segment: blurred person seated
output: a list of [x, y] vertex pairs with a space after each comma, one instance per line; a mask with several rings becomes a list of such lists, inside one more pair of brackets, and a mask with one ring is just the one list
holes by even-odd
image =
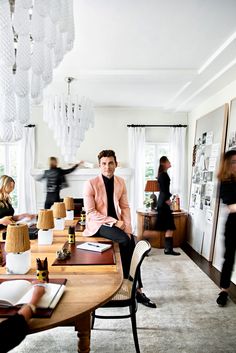
[[4, 228], [8, 225], [21, 220], [25, 218], [29, 220], [34, 218], [37, 216], [34, 214], [25, 213], [18, 215], [14, 215], [14, 209], [11, 202], [11, 198], [10, 195], [13, 191], [15, 186], [15, 182], [13, 178], [9, 176], [3, 174], [0, 178], [0, 228]]

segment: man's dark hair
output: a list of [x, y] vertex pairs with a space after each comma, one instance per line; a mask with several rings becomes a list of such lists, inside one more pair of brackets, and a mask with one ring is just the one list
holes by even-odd
[[101, 158], [106, 157], [112, 157], [114, 158], [116, 165], [117, 163], [116, 156], [114, 151], [112, 150], [102, 150], [98, 155], [98, 160], [100, 163]]
[[53, 157], [49, 157], [49, 166], [51, 169], [53, 165], [54, 168], [54, 163], [58, 164], [56, 163], [58, 163], [58, 159], [57, 158], [52, 156]]

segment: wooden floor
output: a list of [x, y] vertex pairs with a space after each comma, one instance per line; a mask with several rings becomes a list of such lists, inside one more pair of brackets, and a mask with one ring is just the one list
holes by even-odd
[[[220, 281], [220, 272], [216, 268], [212, 266], [212, 263], [208, 261], [194, 250], [189, 244], [185, 243], [182, 247], [183, 251], [200, 267], [202, 271], [204, 271], [219, 287]], [[229, 290], [230, 298], [234, 301], [232, 302], [236, 303], [236, 285], [231, 282], [230, 291]]]

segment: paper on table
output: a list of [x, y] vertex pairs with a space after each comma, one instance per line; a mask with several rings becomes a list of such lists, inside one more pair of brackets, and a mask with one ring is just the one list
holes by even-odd
[[110, 248], [111, 248], [112, 245], [111, 244], [107, 244], [92, 242], [86, 242], [76, 246], [79, 249], [86, 250], [98, 252], [102, 252]]
[[23, 223], [28, 225], [29, 227], [37, 223], [37, 222], [36, 218], [31, 219], [28, 217], [26, 217], [22, 219], [16, 222], [20, 224], [21, 224]]

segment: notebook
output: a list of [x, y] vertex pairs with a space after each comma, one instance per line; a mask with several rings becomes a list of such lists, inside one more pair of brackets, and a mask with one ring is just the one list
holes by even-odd
[[112, 244], [108, 244], [93, 242], [86, 242], [79, 245], [77, 245], [78, 250], [79, 249], [91, 251], [100, 252], [100, 253], [105, 251], [111, 248]]
[[[5, 281], [0, 284], [0, 308], [7, 308], [20, 305], [27, 303], [31, 300], [33, 291], [34, 290], [34, 286], [30, 281], [26, 280], [17, 280], [13, 280]], [[51, 283], [47, 283], [45, 293], [40, 300], [37, 306], [39, 308], [47, 309], [48, 308], [52, 309], [56, 307], [56, 306], [63, 294], [65, 289], [65, 285], [63, 284]]]

